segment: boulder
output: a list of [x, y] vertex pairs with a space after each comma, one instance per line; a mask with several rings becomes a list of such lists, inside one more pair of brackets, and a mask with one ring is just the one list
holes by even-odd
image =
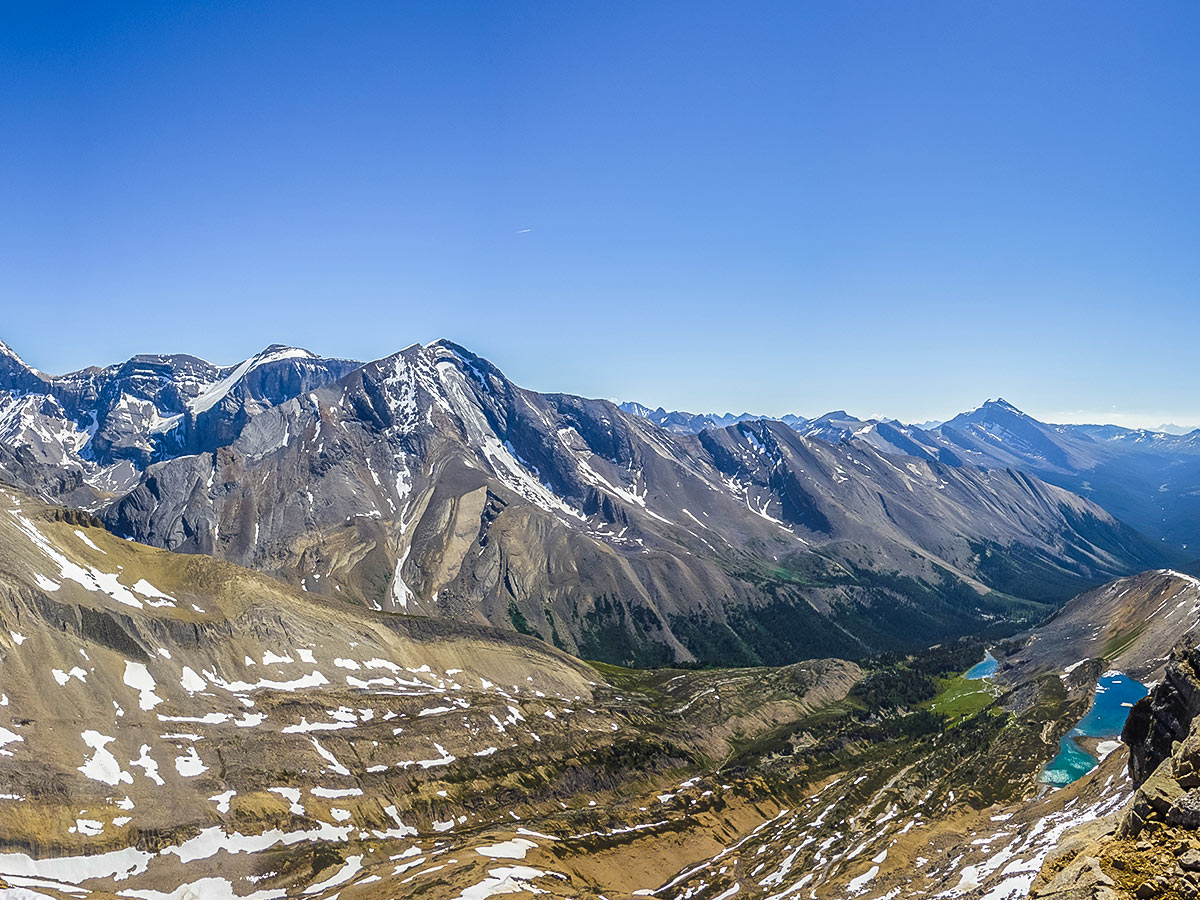
[[1165, 821], [1168, 814], [1176, 802], [1185, 796], [1185, 792], [1173, 776], [1173, 760], [1167, 756], [1136, 791], [1123, 819], [1119, 833], [1126, 838], [1139, 834], [1148, 823]]
[[1174, 755], [1176, 762], [1176, 774], [1178, 782], [1185, 788], [1200, 788], [1200, 722], [1194, 721], [1187, 737], [1182, 743]]
[[1200, 789], [1193, 789], [1175, 800], [1168, 811], [1166, 817], [1168, 824], [1178, 827], [1193, 829], [1200, 827]]

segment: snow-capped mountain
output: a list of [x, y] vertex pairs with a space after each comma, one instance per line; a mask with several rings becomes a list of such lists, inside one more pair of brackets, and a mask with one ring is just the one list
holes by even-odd
[[[10, 481], [96, 512], [116, 534], [174, 550], [213, 554], [269, 573], [307, 591], [382, 609], [490, 623], [534, 633], [576, 654], [622, 662], [784, 662], [834, 650], [846, 656], [963, 633], [1015, 610], [1006, 595], [1044, 604], [1067, 598], [1077, 587], [1160, 562], [1157, 552], [1101, 508], [1028, 476], [945, 461], [942, 452], [875, 442], [898, 426], [854, 422], [850, 441], [809, 438], [783, 423], [755, 419], [680, 435], [605, 401], [523, 390], [484, 359], [443, 340], [362, 365], [276, 346], [236, 366], [218, 368], [189, 356], [138, 357], [122, 365], [55, 378], [34, 373], [40, 392], [9, 390], [3, 458]], [[1012, 547], [1018, 563], [998, 565], [997, 551]], [[845, 420], [827, 416], [813, 427], [829, 429]]]
[[[739, 414], [692, 413], [677, 411], [668, 411], [661, 407], [653, 409], [636, 402], [624, 402], [619, 405], [622, 411], [650, 420], [666, 430], [679, 434], [695, 434], [707, 429], [725, 427], [745, 421], [757, 420], [765, 417], [743, 412]], [[807, 420], [797, 415], [789, 414], [778, 418], [783, 422], [799, 429]]]
[[339, 377], [359, 365], [354, 361], [320, 358], [306, 350], [274, 346], [237, 365], [221, 367], [187, 355], [139, 355], [121, 364], [100, 368], [93, 367], [62, 376], [48, 376], [29, 367], [14, 351], [2, 344], [0, 356], [0, 471], [14, 482], [92, 509], [129, 489], [151, 462], [213, 449], [233, 440], [253, 415], [278, 403]]
[[[1092, 501], [1030, 473], [1035, 460], [1073, 472], [1097, 446], [1163, 455], [1164, 441], [1121, 431], [1045, 426], [998, 402], [932, 430], [834, 412], [805, 423], [746, 418], [679, 433], [606, 401], [524, 390], [467, 348], [442, 340], [363, 364], [275, 346], [233, 367], [182, 356], [140, 356], [121, 365], [56, 377], [35, 371], [5, 347], [0, 360], [0, 473], [0, 543], [0, 889], [52, 896], [358, 897], [478, 896], [519, 891], [560, 898], [848, 896], [1004, 896], [1074, 872], [1057, 864], [1064, 831], [1102, 815], [1135, 815], [1144, 798], [1109, 747], [1097, 769], [1057, 793], [1039, 787], [1039, 771], [1091, 703], [1099, 673], [1115, 665], [1147, 681], [1174, 676], [1168, 648], [1200, 620], [1196, 579], [1164, 569], [1121, 579], [1071, 600], [1053, 621], [996, 648], [996, 678], [974, 689], [957, 675], [985, 650], [968, 632], [1008, 633], [1041, 617], [1083, 586], [1162, 564], [1160, 550]], [[768, 664], [739, 669], [629, 671], [568, 656], [618, 662]]]

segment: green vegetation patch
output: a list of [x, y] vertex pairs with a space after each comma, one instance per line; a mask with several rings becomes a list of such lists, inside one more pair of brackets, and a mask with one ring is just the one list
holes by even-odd
[[1116, 634], [1106, 642], [1102, 655], [1107, 659], [1114, 659], [1127, 649], [1143, 632], [1147, 623], [1143, 622], [1133, 628]]
[[661, 638], [661, 625], [651, 611], [639, 605], [626, 606], [617, 596], [602, 594], [595, 598], [593, 605], [582, 618], [578, 644], [580, 657], [614, 664], [644, 667], [668, 666], [673, 660], [673, 651]]
[[998, 695], [998, 690], [989, 682], [983, 679], [970, 680], [961, 675], [950, 678], [942, 679], [937, 695], [926, 703], [926, 708], [932, 712], [946, 716], [953, 724], [980, 712], [989, 706]]
[[515, 601], [510, 600], [508, 607], [508, 613], [510, 621], [514, 629], [521, 634], [541, 637], [534, 630], [530, 628], [527, 619], [518, 607]]

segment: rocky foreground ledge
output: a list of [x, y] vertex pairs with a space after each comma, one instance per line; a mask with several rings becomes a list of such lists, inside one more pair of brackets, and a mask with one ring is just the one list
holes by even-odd
[[1133, 707], [1121, 738], [1130, 746], [1129, 773], [1138, 788], [1123, 811], [1070, 832], [1046, 862], [1029, 895], [1037, 900], [1195, 900], [1200, 897], [1200, 638], [1193, 632], [1174, 648], [1163, 681]]

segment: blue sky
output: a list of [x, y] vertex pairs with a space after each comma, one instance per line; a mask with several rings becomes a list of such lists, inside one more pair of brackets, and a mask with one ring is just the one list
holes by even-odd
[[1192, 3], [520, 3], [291, 3], [5, 4], [0, 20], [0, 337], [45, 371], [63, 371], [145, 352], [188, 352], [231, 363], [274, 341], [365, 360], [444, 335], [475, 349], [526, 386], [696, 409], [815, 414], [832, 408], [918, 420], [945, 416], [999, 395], [1044, 418], [1200, 424], [1195, 343], [1200, 332], [1200, 55], [1200, 8]]

